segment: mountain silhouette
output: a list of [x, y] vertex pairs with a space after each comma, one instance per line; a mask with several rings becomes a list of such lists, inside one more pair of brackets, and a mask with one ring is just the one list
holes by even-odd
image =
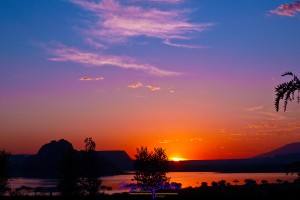
[[59, 175], [60, 165], [62, 161], [62, 158], [64, 154], [72, 151], [75, 151], [71, 143], [63, 139], [57, 141], [54, 140], [49, 143], [44, 145], [41, 147], [36, 155], [30, 155], [25, 161], [23, 167], [24, 175], [26, 176], [41, 177], [56, 177]]
[[[83, 151], [78, 151], [74, 149], [71, 143], [66, 140], [62, 139], [58, 141], [54, 140], [42, 146], [39, 150], [37, 154], [33, 155], [11, 155], [10, 158], [11, 172], [11, 176], [33, 177], [50, 178], [57, 178], [60, 174], [60, 169], [63, 157], [65, 155], [68, 153], [73, 152], [77, 158], [82, 160], [83, 155]], [[97, 159], [97, 163], [99, 164], [101, 173], [102, 176], [111, 175], [121, 174], [125, 171], [132, 171], [133, 162], [127, 154], [123, 151], [96, 151]], [[79, 165], [83, 165], [85, 163], [79, 163]]]
[[206, 171], [229, 172], [286, 172], [286, 167], [290, 164], [296, 161], [300, 161], [300, 142], [284, 145], [284, 146], [266, 153], [261, 154], [257, 156], [251, 158], [237, 159], [230, 159], [208, 160], [191, 160], [178, 162], [170, 162], [171, 171]]
[[113, 150], [115, 151], [97, 151], [97, 155], [112, 162], [117, 166], [123, 171], [133, 171], [134, 166], [133, 161], [128, 155], [125, 151], [117, 150]]
[[62, 139], [58, 141], [56, 141], [54, 140], [49, 143], [42, 146], [39, 150], [37, 155], [40, 157], [44, 157], [52, 159], [54, 158], [59, 159], [65, 151], [66, 152], [74, 151], [73, 145], [69, 142], [66, 140]]
[[[300, 154], [300, 142], [294, 142], [296, 143], [292, 143], [288, 144], [276, 149], [269, 152], [258, 155], [253, 158], [273, 158], [277, 156], [291, 155], [294, 154]], [[299, 158], [300, 160], [300, 157]]]
[[[230, 172], [284, 172], [287, 165], [296, 161], [300, 160], [300, 142], [285, 145], [279, 148], [266, 153], [261, 154], [251, 158], [237, 159], [204, 160], [190, 160], [178, 162], [169, 161], [170, 167], [170, 171], [207, 171]], [[71, 143], [62, 139], [58, 141], [51, 141], [50, 143], [43, 145], [35, 155], [10, 155], [11, 176], [16, 177], [31, 177], [54, 178], [58, 177], [63, 156], [63, 154], [69, 151], [73, 151], [79, 160], [83, 157], [83, 151], [78, 151], [74, 149]], [[96, 151], [97, 158], [102, 176], [122, 174], [127, 171], [134, 171], [134, 162], [125, 151], [116, 150], [114, 151]]]

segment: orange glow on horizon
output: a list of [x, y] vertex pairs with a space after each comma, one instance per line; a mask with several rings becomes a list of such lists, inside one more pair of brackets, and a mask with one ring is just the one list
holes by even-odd
[[177, 162], [187, 160], [183, 158], [174, 157], [172, 158], [171, 159], [171, 160]]
[[178, 162], [181, 161], [188, 160], [186, 158], [181, 155], [183, 154], [179, 154], [175, 153], [177, 154], [171, 154], [171, 156], [169, 156], [169, 160], [172, 161]]

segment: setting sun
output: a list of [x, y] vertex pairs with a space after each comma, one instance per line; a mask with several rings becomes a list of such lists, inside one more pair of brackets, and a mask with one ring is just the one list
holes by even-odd
[[179, 161], [182, 161], [187, 159], [176, 157], [170, 159], [173, 161], [177, 161], [175, 162]]

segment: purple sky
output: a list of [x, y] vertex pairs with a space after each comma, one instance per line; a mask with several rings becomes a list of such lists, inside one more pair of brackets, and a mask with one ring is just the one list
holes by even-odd
[[300, 76], [300, 2], [277, 0], [272, 1], [250, 0], [239, 1], [231, 0], [224, 1], [218, 0], [100, 0], [13, 1], [5, 0], [0, 2], [0, 132], [0, 147], [16, 153], [35, 153], [41, 145], [53, 139], [63, 138], [72, 142], [77, 149], [83, 148], [84, 137], [92, 137], [96, 141], [98, 150], [120, 149], [125, 150], [132, 156], [136, 148], [142, 145], [150, 148], [159, 146], [165, 148], [169, 157], [179, 157], [191, 159], [236, 158], [253, 156], [283, 145], [300, 140], [300, 106], [295, 102], [290, 103], [286, 112], [281, 109], [277, 114], [274, 107], [274, 86], [290, 79], [280, 75], [288, 70]]

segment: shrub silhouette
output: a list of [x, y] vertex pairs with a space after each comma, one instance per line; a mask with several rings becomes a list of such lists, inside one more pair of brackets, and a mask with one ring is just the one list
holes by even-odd
[[9, 181], [8, 183], [9, 177], [9, 163], [8, 158], [9, 160], [10, 153], [3, 149], [3, 150], [0, 151], [0, 197], [5, 195], [6, 193], [9, 189]]

